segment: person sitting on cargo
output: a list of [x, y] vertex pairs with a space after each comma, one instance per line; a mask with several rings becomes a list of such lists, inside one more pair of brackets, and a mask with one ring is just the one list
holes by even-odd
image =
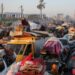
[[46, 31], [46, 27], [43, 25], [42, 24], [40, 30], [42, 31]]
[[25, 18], [21, 20], [22, 25], [24, 30], [26, 31], [30, 31], [30, 26], [27, 20]]

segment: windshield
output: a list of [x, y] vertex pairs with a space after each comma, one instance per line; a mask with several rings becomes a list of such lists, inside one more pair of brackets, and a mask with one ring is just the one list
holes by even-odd
[[[24, 53], [24, 55], [28, 55], [31, 51], [31, 47], [32, 49], [31, 45], [33, 44], [13, 44], [15, 45], [11, 44], [9, 44], [5, 46], [7, 48], [15, 51], [17, 55], [18, 54], [20, 53], [20, 54]], [[27, 46], [27, 47], [26, 48], [26, 46]]]
[[30, 44], [26, 44], [28, 45], [22, 45], [20, 49], [19, 54], [28, 55], [32, 50], [32, 45]]
[[14, 44], [8, 44], [4, 46], [7, 48], [13, 50], [16, 52], [17, 55], [19, 51], [20, 50], [22, 45]]

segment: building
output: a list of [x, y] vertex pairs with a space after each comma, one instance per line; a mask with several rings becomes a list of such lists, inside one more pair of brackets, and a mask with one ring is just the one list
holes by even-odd
[[65, 16], [61, 13], [57, 14], [57, 18], [56, 16], [57, 20], [63, 21], [64, 17]]
[[[21, 18], [21, 13], [13, 12], [6, 12], [3, 14], [3, 18], [7, 19], [18, 18], [16, 19]], [[24, 13], [23, 16], [23, 17], [27, 17]]]

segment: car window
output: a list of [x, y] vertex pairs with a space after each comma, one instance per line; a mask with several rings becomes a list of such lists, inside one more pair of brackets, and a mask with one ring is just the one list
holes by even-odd
[[27, 55], [32, 52], [32, 45], [30, 43], [29, 46], [28, 44], [25, 52], [24, 55]]
[[13, 44], [9, 44], [7, 45], [6, 46], [6, 47], [11, 49], [15, 51], [15, 52], [17, 55], [21, 47], [21, 45]]
[[0, 72], [2, 72], [5, 68], [5, 67], [4, 63], [2, 59], [0, 59]]
[[28, 55], [31, 51], [32, 53], [32, 45], [30, 44], [26, 44], [28, 45], [22, 45], [21, 50], [20, 49], [19, 54], [21, 54]]

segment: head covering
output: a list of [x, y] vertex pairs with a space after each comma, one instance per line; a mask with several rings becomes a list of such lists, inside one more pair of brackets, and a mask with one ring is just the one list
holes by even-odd
[[61, 42], [55, 37], [53, 37], [49, 39], [45, 42], [44, 46], [44, 50], [45, 48], [47, 52], [48, 51], [49, 54], [55, 54], [59, 56], [62, 51], [62, 47]]
[[21, 23], [22, 23], [23, 26], [28, 25], [29, 25], [28, 21], [26, 19], [22, 19]]

